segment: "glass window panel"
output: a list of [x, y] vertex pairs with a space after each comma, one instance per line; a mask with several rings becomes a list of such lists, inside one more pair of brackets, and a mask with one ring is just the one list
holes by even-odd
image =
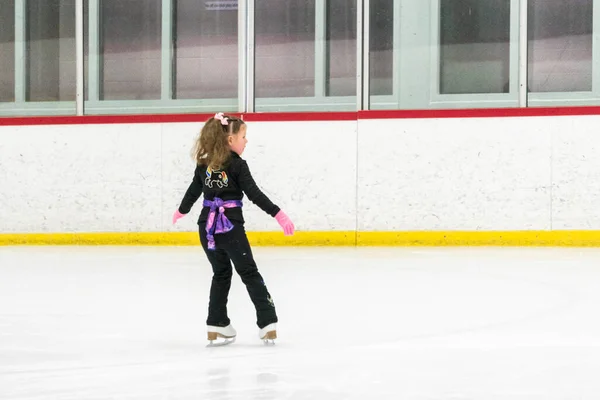
[[84, 100], [87, 101], [89, 100], [89, 92], [88, 88], [89, 82], [89, 11], [89, 0], [83, 0], [83, 11], [84, 15], [83, 24], [83, 41], [84, 63]]
[[369, 59], [370, 75], [370, 95], [393, 95], [393, 59], [394, 55], [393, 50], [394, 6], [393, 7], [394, 0], [370, 0], [370, 32], [369, 45], [370, 55]]
[[508, 93], [509, 89], [510, 35], [510, 0], [440, 0], [440, 94], [486, 93]]
[[75, 0], [26, 0], [27, 65], [26, 69], [27, 73], [26, 94], [27, 101], [74, 101], [76, 93], [75, 64]]
[[15, 4], [14, 0], [0, 0], [0, 102], [14, 102], [15, 98], [14, 88], [15, 84], [15, 72], [14, 68], [15, 62], [15, 55], [14, 51], [15, 47]]
[[101, 0], [100, 38], [101, 46], [101, 100], [136, 100], [159, 99], [161, 94], [161, 0]]
[[326, 43], [327, 53], [326, 96], [356, 96], [356, 75], [357, 71], [356, 56], [356, 25], [357, 13], [356, 0], [327, 0], [327, 6]]
[[223, 98], [238, 98], [238, 15], [237, 8], [219, 8], [209, 7], [209, 3], [196, 0], [175, 0], [175, 12], [174, 44], [175, 52], [175, 98], [182, 99]]
[[315, 89], [315, 0], [256, 0], [255, 5], [255, 89], [256, 97], [313, 97]]
[[528, 7], [528, 62], [528, 89], [532, 92], [559, 92], [592, 91], [592, 64], [593, 0], [566, 1], [562, 0], [529, 0]]

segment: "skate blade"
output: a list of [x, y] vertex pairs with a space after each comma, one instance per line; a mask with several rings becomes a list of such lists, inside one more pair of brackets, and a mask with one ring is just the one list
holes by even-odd
[[274, 331], [270, 331], [266, 333], [266, 334], [262, 339], [265, 345], [275, 345], [275, 341], [273, 341], [277, 338], [277, 334], [275, 330]]
[[209, 340], [209, 345], [208, 343], [207, 347], [220, 347], [228, 345], [233, 343], [237, 340], [234, 336], [233, 338], [222, 338], [211, 340]]
[[216, 332], [208, 332], [207, 334], [207, 338], [209, 341], [209, 343], [208, 347], [215, 347], [227, 345], [232, 343], [235, 342], [236, 337], [228, 337]]

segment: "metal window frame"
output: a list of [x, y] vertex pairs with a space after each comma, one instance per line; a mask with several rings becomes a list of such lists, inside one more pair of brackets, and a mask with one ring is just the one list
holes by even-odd
[[161, 0], [161, 7], [162, 10], [161, 15], [161, 100], [165, 101], [172, 100], [174, 96], [174, 59], [173, 36], [174, 25], [173, 4], [173, 0]]
[[370, 0], [357, 0], [357, 76], [356, 85], [357, 111], [370, 109], [370, 58]]
[[84, 115], [84, 38], [84, 0], [75, 0], [75, 31], [76, 61], [76, 95], [75, 99], [76, 103], [76, 115], [80, 116]]
[[519, 7], [519, 70], [518, 79], [519, 91], [518, 89], [519, 97], [519, 107], [527, 107], [528, 91], [527, 92], [528, 80], [528, 0], [520, 0]]
[[327, 45], [326, 41], [327, 27], [327, 0], [315, 0], [315, 68], [314, 72], [315, 76], [314, 81], [314, 97], [321, 99], [326, 97], [327, 90], [326, 85], [327, 57]]
[[[79, 81], [83, 76], [76, 76], [76, 101], [28, 101], [27, 96], [27, 84], [28, 74], [27, 67], [29, 60], [29, 55], [27, 49], [27, 0], [15, 0], [14, 21], [15, 42], [14, 43], [14, 102], [0, 103], [0, 115], [4, 116], [25, 115], [37, 116], [46, 115], [69, 115], [78, 114], [77, 105], [77, 100], [80, 90], [83, 90], [83, 81]], [[83, 43], [83, 38], [77, 38], [77, 32], [83, 32], [82, 28], [76, 26], [76, 74], [83, 70], [82, 60], [78, 59], [79, 55], [83, 56], [83, 51], [79, 52], [77, 46]], [[75, 7], [75, 21], [77, 26], [78, 19], [79, 7], [83, 4], [83, 0], [76, 0]], [[81, 62], [81, 66], [77, 65]]]
[[[238, 0], [238, 99], [174, 99], [174, 45], [173, 40], [174, 0], [161, 0], [161, 89], [160, 100], [139, 101], [135, 100], [113, 101], [101, 100], [101, 42], [100, 0], [88, 0], [88, 20], [84, 21], [85, 0], [75, 0], [76, 91], [75, 102], [75, 115], [106, 114], [174, 112], [204, 112], [219, 107], [225, 110], [236, 109], [240, 112], [256, 112], [255, 85], [255, 0]], [[431, 93], [428, 108], [487, 107], [524, 107], [540, 105], [560, 106], [596, 104], [600, 102], [600, 29], [593, 31], [593, 79], [591, 92], [538, 93], [532, 94], [527, 92], [528, 70], [528, 0], [511, 0], [511, 37], [510, 92], [506, 94], [485, 94], [441, 95], [436, 92], [439, 85], [439, 0], [430, 0], [431, 40], [430, 88], [423, 88]], [[367, 110], [372, 108], [385, 109], [400, 109], [402, 86], [401, 75], [402, 51], [401, 44], [402, 2], [394, 0], [394, 17], [393, 88], [392, 95], [370, 96], [370, 0], [357, 0], [357, 46], [356, 96], [327, 96], [327, 45], [326, 41], [327, 19], [327, 0], [315, 0], [315, 78], [314, 97], [260, 99], [261, 112], [276, 107], [289, 111], [300, 110], [313, 111], [326, 110]], [[73, 115], [73, 102], [27, 102], [27, 0], [15, 0], [15, 65], [14, 102], [0, 104], [0, 115]], [[600, 26], [600, 0], [594, 0], [594, 26]], [[89, 47], [88, 65], [84, 65], [84, 32], [87, 28]], [[88, 86], [84, 87], [84, 73], [88, 74]]]
[[[536, 107], [543, 106], [547, 107], [564, 106], [587, 106], [600, 104], [600, 29], [595, 29], [600, 26], [600, 0], [593, 0], [593, 6], [592, 17], [593, 21], [592, 44], [592, 87], [591, 91], [579, 92], [527, 92], [526, 102], [528, 107]], [[527, 32], [524, 32], [523, 44], [528, 50], [528, 37]], [[525, 72], [526, 83], [528, 83], [528, 68]], [[528, 13], [527, 2], [523, 0], [526, 11]]]
[[[88, 20], [84, 21], [85, 0], [75, 0], [75, 111], [75, 115], [172, 112], [203, 112], [216, 107], [231, 108], [232, 102], [237, 103], [238, 112], [255, 112], [255, 57], [254, 24], [255, 0], [239, 0], [238, 5], [238, 46], [239, 52], [238, 99], [212, 99], [180, 100], [174, 99], [173, 5], [175, 0], [161, 0], [161, 83], [160, 100], [120, 100], [114, 101], [102, 100], [102, 85], [101, 0], [88, 0]], [[370, 102], [369, 89], [369, 53], [368, 49], [369, 31], [369, 0], [357, 0], [357, 96], [327, 96], [326, 90], [327, 46], [326, 40], [327, 0], [315, 0], [315, 96], [310, 98], [290, 98], [260, 99], [268, 103], [273, 103], [291, 111], [300, 109], [318, 111], [324, 107], [333, 110], [367, 109]], [[69, 115], [74, 102], [26, 102], [27, 63], [26, 18], [26, 0], [15, 0], [15, 102], [0, 106], [0, 114], [8, 113], [12, 110], [27, 114], [46, 114]], [[86, 66], [84, 54], [84, 29], [88, 34], [88, 60]], [[88, 78], [85, 88], [85, 73]]]
[[439, 39], [441, 26], [440, 0], [431, 0], [431, 16], [430, 56], [431, 61], [430, 70], [430, 100], [427, 107], [431, 109], [438, 109], [496, 107], [508, 107], [512, 108], [519, 107], [519, 80], [521, 75], [520, 66], [520, 53], [519, 44], [521, 40], [519, 28], [521, 22], [520, 17], [521, 3], [528, 0], [510, 0], [510, 15], [509, 81], [509, 93], [447, 94], [439, 94], [441, 61]]
[[89, 42], [88, 47], [89, 51], [88, 60], [88, 89], [87, 87], [88, 99], [89, 102], [98, 102], [100, 99], [100, 70], [101, 72], [100, 64], [101, 60], [100, 47], [100, 0], [89, 0], [88, 5], [88, 40]]
[[26, 80], [27, 58], [27, 51], [26, 18], [26, 0], [15, 0], [15, 53], [14, 51], [15, 61], [14, 67], [15, 69], [15, 93], [14, 91], [15, 102], [17, 107], [26, 102]]
[[[369, 94], [363, 90], [363, 74], [365, 66], [365, 59], [368, 68], [368, 52], [363, 52], [364, 40], [362, 32], [364, 15], [363, 11], [365, 0], [357, 0], [357, 38], [356, 61], [357, 67], [356, 84], [357, 92], [355, 96], [327, 96], [327, 45], [326, 41], [327, 23], [327, 0], [315, 0], [315, 48], [314, 97], [262, 98], [255, 98], [249, 99], [255, 104], [255, 108], [262, 112], [267, 112], [279, 110], [292, 111], [322, 111], [323, 107], [327, 107], [327, 111], [354, 111], [363, 109], [364, 97]], [[252, 69], [252, 75], [248, 74], [246, 78], [254, 80], [254, 73]], [[254, 19], [249, 17], [249, 23], [254, 24]], [[251, 35], [254, 39], [254, 30], [252, 25]], [[254, 53], [252, 53], [250, 60], [254, 59]], [[254, 0], [248, 1], [254, 4]], [[254, 65], [252, 61], [248, 63]]]
[[253, 44], [253, 39], [249, 33], [249, 27], [247, 22], [249, 19], [248, 14], [250, 6], [253, 8], [253, 5], [248, 4], [254, 0], [239, 0], [238, 3], [238, 112], [248, 112], [253, 109], [253, 104], [248, 104], [248, 91], [250, 88], [251, 82], [249, 78], [248, 70], [250, 66], [248, 65], [249, 59], [248, 55], [249, 51], [250, 39]]
[[[214, 111], [215, 108], [228, 112], [237, 110], [243, 112], [249, 108], [244, 103], [249, 97], [246, 91], [251, 82], [238, 82], [238, 98], [222, 99], [174, 99], [175, 83], [174, 18], [174, 0], [161, 0], [161, 48], [160, 99], [148, 100], [101, 100], [101, 78], [102, 70], [101, 37], [100, 4], [101, 0], [89, 0], [88, 34], [89, 39], [88, 74], [88, 99], [84, 99], [85, 113], [89, 115], [118, 114], [180, 113], [202, 113]], [[246, 12], [254, 0], [240, 0], [238, 7], [238, 22], [244, 22], [248, 20]], [[244, 56], [247, 50], [243, 47], [248, 44], [241, 41], [238, 45], [240, 55]], [[238, 31], [238, 39], [246, 37], [248, 32], [239, 26]], [[238, 77], [246, 77], [248, 73], [242, 72], [246, 67], [242, 67], [240, 62], [240, 72]], [[242, 57], [242, 61], [246, 64], [246, 59]]]
[[[400, 83], [402, 71], [401, 68], [402, 59], [401, 32], [402, 1], [393, 1], [393, 10], [392, 45], [393, 50], [392, 61], [392, 93], [385, 95], [377, 95], [371, 94], [370, 73], [370, 61], [371, 57], [370, 50], [370, 36], [369, 38], [367, 55], [369, 68], [369, 98], [368, 109], [387, 110], [399, 109], [401, 104], [400, 93]], [[370, 0], [368, 6], [369, 13], [368, 17], [369, 25], [369, 36], [371, 31], [370, 26], [371, 17], [370, 12]]]
[[[240, 66], [240, 70], [246, 74], [238, 84], [242, 88], [244, 96], [241, 100], [242, 108], [240, 112], [255, 112], [255, 27], [255, 0], [241, 0], [245, 8], [240, 16], [243, 20], [243, 25], [238, 28], [238, 32], [243, 35], [238, 45], [241, 49], [242, 57], [238, 62]], [[238, 1], [238, 9], [240, 3]]]

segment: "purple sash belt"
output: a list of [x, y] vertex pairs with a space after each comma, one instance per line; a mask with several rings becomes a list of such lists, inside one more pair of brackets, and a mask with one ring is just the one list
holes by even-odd
[[224, 215], [225, 208], [229, 208], [242, 207], [242, 201], [238, 200], [232, 200], [224, 201], [216, 196], [212, 201], [204, 199], [203, 206], [210, 207], [206, 225], [207, 238], [208, 242], [208, 249], [214, 251], [215, 247], [214, 235], [228, 232], [233, 229], [233, 225], [229, 219]]

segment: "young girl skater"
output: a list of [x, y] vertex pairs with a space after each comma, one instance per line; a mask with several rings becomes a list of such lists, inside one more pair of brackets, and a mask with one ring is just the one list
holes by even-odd
[[278, 319], [273, 301], [255, 263], [245, 231], [242, 210], [242, 200], [244, 192], [248, 199], [277, 220], [286, 235], [292, 235], [295, 228], [288, 216], [257, 187], [246, 162], [240, 157], [246, 146], [246, 124], [242, 119], [219, 113], [208, 119], [202, 129], [194, 149], [194, 154], [197, 165], [193, 179], [173, 217], [173, 223], [188, 213], [202, 193], [204, 196], [203, 207], [198, 221], [200, 241], [213, 270], [207, 321], [208, 340], [212, 342], [218, 338], [234, 339], [237, 333], [231, 324], [227, 314], [227, 303], [232, 277], [232, 262], [245, 285], [256, 310], [260, 338], [266, 341], [275, 339]]

